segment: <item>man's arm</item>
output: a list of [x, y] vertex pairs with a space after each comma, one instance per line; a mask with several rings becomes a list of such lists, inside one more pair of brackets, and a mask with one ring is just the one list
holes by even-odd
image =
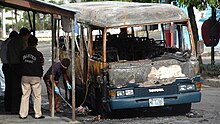
[[69, 82], [69, 78], [66, 72], [67, 71], [63, 72], [63, 76], [66, 83], [67, 87], [69, 90], [73, 88], [72, 87]]
[[44, 58], [42, 53], [40, 51], [40, 56], [39, 60], [40, 58], [40, 62], [43, 66], [44, 64]]
[[[59, 84], [57, 83], [59, 82], [54, 80], [54, 87], [58, 86], [55, 84]], [[53, 80], [52, 75], [51, 73], [49, 80], [51, 81], [49, 82], [52, 82], [52, 78]]]
[[70, 82], [69, 81], [69, 80], [68, 76], [66, 72], [67, 71], [63, 72], [63, 76], [66, 83]]

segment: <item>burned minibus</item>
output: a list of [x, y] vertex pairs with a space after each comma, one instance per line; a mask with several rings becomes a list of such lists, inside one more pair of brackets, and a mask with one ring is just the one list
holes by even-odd
[[95, 111], [110, 112], [115, 110], [164, 107], [170, 107], [174, 110], [180, 112], [190, 112], [192, 103], [200, 102], [201, 98], [201, 85], [199, 71], [199, 64], [197, 60], [194, 40], [189, 19], [185, 13], [179, 7], [169, 4], [145, 3], [123, 2], [118, 2], [109, 1], [105, 2], [88, 2], [64, 4], [65, 7], [77, 9], [81, 12], [76, 15], [77, 21], [79, 25], [80, 33], [76, 43], [76, 70], [76, 86], [81, 88], [83, 92], [78, 94], [84, 94], [83, 103], [88, 103]]

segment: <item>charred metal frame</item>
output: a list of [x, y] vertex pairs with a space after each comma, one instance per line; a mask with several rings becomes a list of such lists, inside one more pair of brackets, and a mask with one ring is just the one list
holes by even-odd
[[[164, 25], [165, 24], [172, 23], [177, 22], [175, 23], [180, 23], [184, 22], [184, 25], [186, 25], [190, 36], [190, 42], [192, 51], [192, 55], [196, 55], [195, 44], [191, 27], [189, 20], [185, 13], [183, 13], [181, 9], [177, 7], [168, 5], [152, 4], [141, 3], [125, 2], [113, 2], [107, 1], [109, 2], [95, 2], [73, 3], [62, 5], [74, 9], [79, 9], [80, 13], [76, 14], [77, 20], [79, 23], [88, 26], [89, 41], [89, 50], [88, 50], [90, 57], [94, 54], [94, 47], [95, 45], [93, 41], [93, 35], [92, 30], [99, 29], [102, 33], [102, 42], [100, 47], [102, 47], [102, 60], [94, 61], [89, 58], [88, 63], [84, 63], [88, 65], [88, 71], [92, 70], [93, 67], [95, 73], [94, 74], [98, 78], [102, 77], [103, 81], [101, 82], [103, 94], [102, 99], [104, 103], [107, 98], [107, 84], [106, 79], [108, 71], [107, 58], [107, 33], [108, 29], [113, 28], [119, 28], [134, 27], [151, 25], [158, 24]], [[166, 15], [169, 17], [159, 17], [162, 15]], [[98, 82], [94, 78], [93, 82]], [[155, 18], [151, 16], [156, 14]], [[162, 31], [164, 31], [163, 26], [162, 27]], [[143, 9], [140, 12], [140, 8]], [[85, 73], [90, 73], [89, 71]], [[130, 12], [131, 10], [132, 7], [132, 12]], [[133, 12], [136, 14], [131, 13]], [[81, 82], [84, 83], [86, 82]]]

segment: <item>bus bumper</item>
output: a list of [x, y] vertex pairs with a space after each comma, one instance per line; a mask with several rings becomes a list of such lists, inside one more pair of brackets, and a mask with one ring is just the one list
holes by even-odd
[[180, 104], [193, 103], [200, 102], [201, 100], [201, 92], [189, 92], [191, 93], [178, 94], [162, 96], [147, 97], [131, 98], [112, 99], [111, 98], [109, 102], [112, 110], [123, 109], [141, 108], [150, 107], [149, 104], [149, 99], [156, 98], [163, 98], [164, 100], [164, 106], [167, 106]]

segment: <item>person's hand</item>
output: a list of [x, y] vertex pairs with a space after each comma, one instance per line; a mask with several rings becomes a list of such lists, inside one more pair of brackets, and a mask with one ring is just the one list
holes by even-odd
[[57, 94], [60, 95], [60, 92], [58, 87], [56, 85], [54, 89]]
[[67, 86], [68, 90], [72, 89], [71, 85], [70, 85], [68, 81]]

